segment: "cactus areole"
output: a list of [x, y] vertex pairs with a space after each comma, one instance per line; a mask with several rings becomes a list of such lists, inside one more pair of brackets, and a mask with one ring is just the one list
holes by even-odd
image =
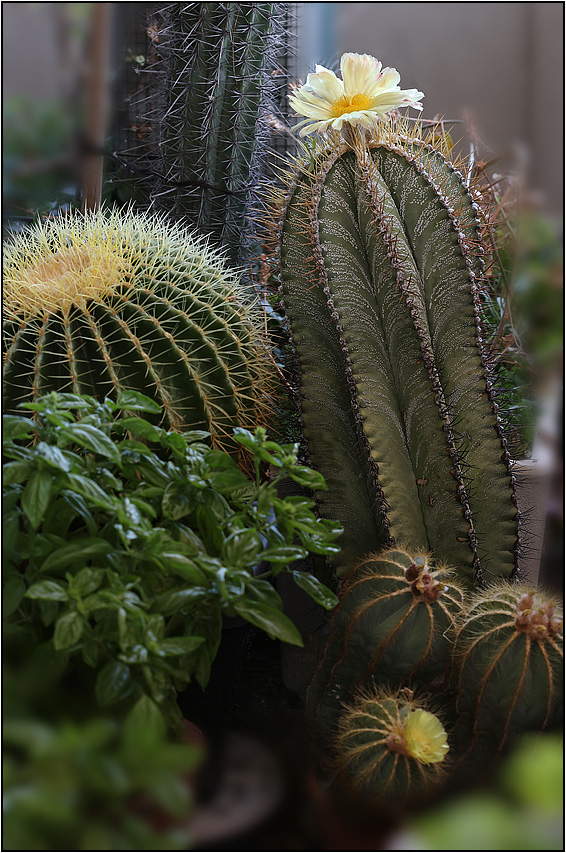
[[175, 429], [203, 429], [211, 434], [214, 445], [237, 451], [231, 432], [235, 426], [251, 427], [265, 421], [270, 402], [268, 358], [260, 335], [261, 315], [246, 301], [235, 273], [228, 270], [219, 254], [185, 228], [168, 225], [159, 217], [102, 211], [86, 215], [72, 213], [13, 237], [5, 247], [3, 268], [4, 288], [4, 408], [13, 413], [18, 405], [52, 391], [115, 397], [123, 390], [138, 390], [160, 404], [166, 424]]
[[340, 520], [345, 529], [341, 551], [333, 566], [340, 578], [367, 553], [398, 542], [434, 552], [437, 558], [455, 567], [468, 583], [515, 573], [518, 551], [518, 519], [509, 457], [496, 409], [493, 386], [482, 349], [483, 337], [481, 320], [483, 263], [478, 204], [456, 169], [438, 148], [422, 140], [422, 128], [403, 119], [395, 125], [383, 122], [368, 135], [365, 129], [346, 125], [341, 134], [332, 129], [316, 138], [306, 154], [285, 173], [287, 192], [274, 196], [270, 237], [280, 258], [282, 297], [300, 367], [300, 397], [303, 428], [312, 464], [325, 476], [329, 491], [318, 496], [321, 515]]

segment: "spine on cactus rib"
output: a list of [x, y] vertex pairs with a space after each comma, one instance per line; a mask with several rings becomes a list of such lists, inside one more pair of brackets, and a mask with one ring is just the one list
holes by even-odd
[[326, 737], [333, 733], [344, 706], [357, 691], [372, 684], [398, 687], [407, 683], [422, 685], [441, 674], [449, 662], [454, 625], [462, 610], [464, 594], [461, 587], [453, 578], [453, 572], [434, 565], [428, 554], [394, 549], [365, 559], [345, 581], [340, 603], [333, 616], [328, 644], [307, 696], [307, 714]]
[[[313, 155], [309, 168], [298, 166], [282, 208], [280, 243], [283, 299], [300, 362], [303, 425], [313, 466], [323, 473], [330, 487], [320, 512], [339, 519], [345, 528], [342, 552], [334, 563], [337, 576], [343, 576], [365, 553], [398, 541], [434, 551], [438, 558], [456, 566], [469, 582], [490, 575], [511, 576], [515, 571], [518, 539], [512, 475], [482, 351], [478, 281], [483, 269], [476, 204], [457, 171], [436, 151], [417, 137], [384, 131], [379, 141], [371, 143], [353, 132], [349, 146], [332, 133]], [[326, 393], [337, 401], [334, 406], [321, 400]]]
[[154, 169], [156, 176], [151, 193], [152, 203], [177, 218], [192, 223], [226, 249], [232, 263], [242, 263], [251, 237], [251, 211], [255, 204], [257, 186], [264, 169], [271, 138], [266, 116], [277, 111], [277, 92], [287, 79], [277, 63], [284, 33], [284, 3], [171, 3], [153, 14], [152, 38], [159, 58], [152, 72], [151, 96], [147, 118], [153, 129], [158, 154]]
[[83, 217], [75, 213], [15, 237], [4, 252], [4, 399], [7, 412], [52, 390], [113, 397], [124, 390], [138, 390], [160, 404], [166, 424], [174, 428], [198, 428], [211, 432], [213, 443], [236, 451], [231, 432], [236, 425], [252, 427], [265, 420], [272, 398], [269, 365], [259, 329], [260, 319], [254, 306], [245, 304], [237, 279], [216, 254], [181, 227], [166, 226], [160, 218], [101, 212]]
[[398, 805], [421, 796], [440, 784], [445, 775], [443, 762], [449, 750], [446, 733], [440, 720], [420, 702], [414, 700], [410, 691], [389, 692], [382, 690], [372, 690], [361, 694], [343, 715], [334, 745], [338, 784], [342, 786], [346, 794], [351, 787], [357, 797], [369, 804]]
[[519, 732], [544, 729], [550, 724], [561, 700], [563, 688], [563, 617], [556, 601], [551, 597], [524, 584], [511, 585], [501, 582], [475, 596], [464, 614], [458, 630], [454, 651], [454, 676], [459, 724], [454, 736], [464, 745], [461, 750], [465, 759], [477, 756], [494, 760], [506, 744]]

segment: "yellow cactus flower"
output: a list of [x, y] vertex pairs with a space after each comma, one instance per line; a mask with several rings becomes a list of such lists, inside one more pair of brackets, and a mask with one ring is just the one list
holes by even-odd
[[406, 720], [405, 735], [406, 751], [414, 758], [423, 764], [433, 764], [442, 761], [449, 749], [446, 732], [438, 718], [433, 713], [418, 709], [409, 713]]
[[371, 129], [394, 109], [406, 106], [423, 109], [418, 102], [425, 96], [416, 89], [401, 90], [399, 86], [400, 76], [394, 68], [382, 68], [381, 62], [366, 54], [347, 53], [342, 56], [340, 64], [342, 80], [337, 77], [334, 72], [320, 65], [316, 65], [316, 72], [308, 74], [307, 81], [289, 100], [296, 113], [308, 117], [293, 128], [301, 128], [300, 135], [326, 130], [331, 127], [340, 130], [344, 123]]

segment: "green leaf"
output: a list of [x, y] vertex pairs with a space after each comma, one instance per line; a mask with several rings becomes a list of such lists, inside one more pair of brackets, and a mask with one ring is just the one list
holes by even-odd
[[247, 584], [247, 595], [260, 601], [276, 609], [281, 609], [282, 603], [279, 594], [272, 584], [267, 580], [262, 580], [252, 577]]
[[72, 508], [74, 512], [84, 520], [88, 533], [92, 536], [96, 533], [97, 529], [96, 523], [92, 514], [89, 510], [86, 502], [83, 497], [70, 491], [66, 490], [63, 494], [63, 498], [68, 505]]
[[82, 643], [82, 657], [84, 662], [91, 668], [95, 668], [98, 662], [99, 654], [99, 648], [96, 642], [88, 636], [84, 636]]
[[78, 612], [73, 611], [65, 613], [57, 619], [55, 626], [53, 639], [54, 647], [57, 651], [68, 648], [76, 644], [80, 638], [84, 630], [84, 626], [82, 618]]
[[59, 611], [60, 607], [58, 602], [53, 600], [44, 600], [40, 599], [38, 602], [38, 607], [42, 624], [46, 627], [52, 624], [55, 620]]
[[249, 480], [239, 469], [234, 470], [228, 470], [219, 472], [211, 477], [211, 482], [214, 489], [221, 494], [229, 495], [235, 490], [249, 485]]
[[82, 396], [69, 393], [64, 393], [56, 392], [53, 397], [53, 405], [59, 409], [72, 410], [93, 409], [98, 405], [98, 401], [93, 398], [86, 395]]
[[305, 466], [297, 466], [289, 467], [288, 472], [289, 476], [295, 481], [301, 485], [312, 490], [327, 490], [327, 486], [323, 476], [318, 472]]
[[199, 585], [206, 581], [205, 575], [194, 562], [184, 555], [171, 552], [163, 552], [156, 560], [166, 569], [175, 573], [186, 581]]
[[105, 555], [114, 550], [113, 546], [106, 540], [96, 537], [85, 537], [74, 541], [52, 552], [43, 563], [40, 568], [41, 572], [69, 565], [76, 565], [93, 558]]
[[338, 603], [338, 597], [327, 587], [310, 574], [305, 572], [293, 571], [292, 574], [296, 584], [302, 589], [315, 601], [327, 610], [334, 608]]
[[45, 442], [41, 441], [35, 449], [38, 456], [54, 468], [67, 472], [71, 469], [71, 462], [57, 446], [50, 445]]
[[110, 661], [99, 672], [96, 683], [96, 693], [98, 701], [101, 706], [105, 706], [113, 704], [120, 701], [130, 695], [133, 689], [133, 685], [130, 668], [123, 663], [116, 661]]
[[200, 533], [208, 551], [215, 555], [220, 553], [224, 540], [223, 532], [217, 520], [216, 515], [209, 507], [203, 504], [199, 504], [196, 508], [196, 518]]
[[2, 480], [4, 486], [10, 485], [16, 483], [23, 483], [32, 474], [35, 466], [29, 462], [17, 460], [3, 465]]
[[171, 680], [168, 674], [160, 670], [147, 666], [143, 666], [143, 673], [152, 695], [156, 702], [161, 703], [165, 700], [169, 692], [171, 685]]
[[66, 601], [68, 597], [67, 591], [65, 587], [55, 581], [45, 580], [34, 584], [30, 586], [26, 593], [26, 598], [55, 601]]
[[53, 482], [53, 476], [49, 471], [43, 470], [36, 470], [30, 478], [22, 495], [21, 502], [22, 507], [33, 529], [37, 529], [49, 504]]
[[[238, 470], [236, 463], [232, 457], [224, 451], [218, 450], [210, 450], [206, 456], [206, 465], [210, 470], [219, 471], [229, 471]], [[249, 482], [246, 477], [246, 483], [250, 483]]]
[[164, 739], [166, 731], [166, 725], [162, 713], [154, 701], [145, 694], [136, 703], [128, 714], [123, 725], [122, 734], [126, 746], [137, 751], [160, 744]]
[[296, 546], [279, 546], [266, 549], [260, 553], [259, 558], [263, 561], [274, 563], [280, 563], [287, 564], [304, 558], [308, 555], [308, 551], [304, 548]]
[[76, 576], [72, 578], [68, 575], [67, 577], [72, 588], [76, 592], [82, 597], [85, 597], [96, 591], [102, 585], [106, 572], [102, 569], [94, 569], [86, 567], [78, 572]]
[[166, 518], [176, 520], [185, 516], [193, 511], [196, 505], [196, 500], [194, 494], [194, 490], [187, 486], [183, 488], [178, 483], [172, 482], [165, 489], [162, 500], [162, 511]]
[[18, 577], [13, 577], [8, 580], [3, 587], [2, 592], [2, 609], [3, 617], [6, 618], [12, 614], [19, 606], [26, 592], [26, 587], [22, 578]]
[[293, 623], [279, 610], [262, 602], [244, 601], [235, 601], [233, 605], [238, 614], [254, 625], [261, 628], [273, 639], [278, 639], [290, 644], [303, 647], [303, 643], [300, 633]]
[[200, 430], [190, 430], [182, 433], [183, 440], [188, 444], [190, 443], [203, 441], [210, 437], [210, 433], [206, 431]]
[[222, 549], [222, 557], [227, 566], [244, 567], [251, 566], [258, 562], [261, 557], [262, 546], [257, 531], [253, 529], [246, 529], [233, 532], [224, 542]]
[[33, 420], [23, 417], [11, 415], [3, 415], [2, 425], [3, 441], [27, 436], [33, 433], [38, 428]]
[[162, 435], [163, 431], [144, 419], [137, 417], [120, 418], [119, 425], [130, 432], [135, 437], [155, 442], [159, 442]]
[[167, 656], [171, 656], [184, 655], [192, 652], [204, 643], [204, 637], [194, 636], [186, 636], [167, 639], [160, 642], [159, 647], [159, 652]]
[[110, 459], [117, 464], [120, 464], [120, 453], [115, 444], [104, 432], [92, 425], [79, 422], [64, 427], [62, 431], [65, 436], [72, 438], [73, 441], [86, 449]]
[[71, 473], [66, 474], [69, 488], [96, 505], [111, 510], [116, 509], [116, 499], [110, 496], [93, 481], [84, 476]]
[[175, 432], [168, 432], [170, 433], [163, 434], [161, 438], [161, 444], [163, 447], [167, 447], [171, 449], [179, 456], [183, 458], [187, 449], [187, 444], [183, 435]]
[[160, 595], [156, 600], [155, 607], [166, 616], [179, 612], [192, 603], [197, 604], [209, 595], [209, 589], [202, 587], [192, 587], [194, 588], [180, 590]]
[[17, 512], [13, 511], [9, 512], [4, 512], [2, 524], [2, 553], [4, 561], [16, 560], [18, 559], [16, 551], [16, 547], [19, 533], [19, 516]]
[[161, 412], [161, 407], [157, 402], [146, 396], [140, 393], [128, 390], [121, 392], [118, 396], [116, 403], [117, 408], [124, 410], [137, 411], [144, 411], [149, 413], [158, 414]]

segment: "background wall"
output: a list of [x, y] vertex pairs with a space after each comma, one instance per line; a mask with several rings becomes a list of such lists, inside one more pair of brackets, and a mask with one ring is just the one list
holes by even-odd
[[[315, 2], [297, 4], [299, 18], [298, 75], [303, 78], [316, 62], [335, 67], [343, 51], [367, 52], [400, 71], [402, 87], [416, 87], [425, 93], [424, 116], [431, 119], [437, 112], [449, 118], [460, 118], [464, 109], [471, 109], [484, 140], [498, 153], [508, 146], [523, 144], [530, 157], [530, 185], [544, 194], [547, 210], [560, 213], [563, 209], [563, 111], [564, 97], [563, 28], [564, 4], [560, 2]], [[77, 71], [76, 41], [72, 37], [82, 10], [90, 4], [5, 2], [3, 6], [3, 96], [22, 93], [43, 99], [71, 86]]]
[[300, 24], [299, 65], [303, 74], [317, 62], [335, 67], [342, 52], [368, 53], [400, 71], [402, 88], [417, 88], [425, 92], [423, 117], [432, 118], [439, 113], [448, 118], [461, 118], [464, 109], [470, 110], [483, 139], [498, 153], [509, 146], [524, 145], [529, 156], [530, 185], [544, 194], [547, 208], [555, 213], [563, 210], [563, 105], [564, 101], [563, 26], [564, 5], [560, 2], [339, 2], [339, 3], [299, 3]]

